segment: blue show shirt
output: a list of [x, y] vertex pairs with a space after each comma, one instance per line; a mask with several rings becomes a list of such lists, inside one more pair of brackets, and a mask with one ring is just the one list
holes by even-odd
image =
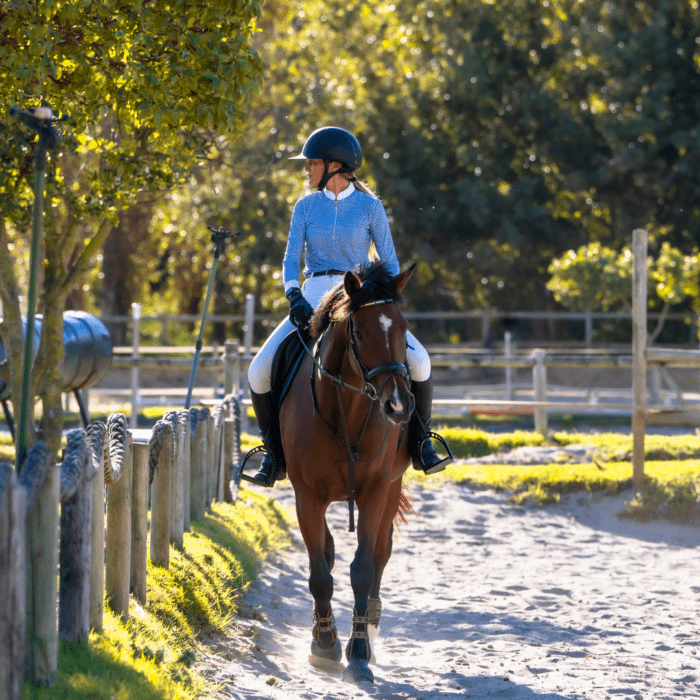
[[373, 241], [380, 261], [387, 263], [391, 272], [398, 275], [400, 270], [387, 217], [382, 203], [377, 199], [357, 189], [351, 184], [337, 196], [327, 189], [310, 194], [298, 200], [293, 210], [287, 247], [283, 263], [284, 291], [299, 286], [299, 270], [303, 251], [305, 264], [303, 274], [308, 279], [312, 273], [331, 269], [346, 271], [368, 262], [371, 245]]

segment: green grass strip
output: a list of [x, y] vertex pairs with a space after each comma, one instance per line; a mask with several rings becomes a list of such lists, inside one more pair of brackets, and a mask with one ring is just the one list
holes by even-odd
[[205, 518], [191, 523], [191, 532], [185, 533], [183, 550], [171, 547], [169, 571], [148, 564], [148, 601], [143, 608], [132, 599], [130, 605], [130, 619], [126, 624], [107, 611], [103, 633], [91, 634], [87, 645], [62, 644], [60, 648], [58, 680], [53, 688], [37, 689], [26, 683], [23, 698], [45, 700], [189, 700], [199, 697], [207, 691], [205, 679], [192, 668], [197, 640], [214, 632], [224, 633], [241, 596], [270, 553], [287, 546], [290, 540], [288, 516], [266, 495], [243, 490], [236, 505], [215, 503]]

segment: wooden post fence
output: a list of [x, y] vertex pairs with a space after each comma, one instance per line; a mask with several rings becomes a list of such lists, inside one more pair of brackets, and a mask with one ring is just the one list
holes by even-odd
[[60, 520], [58, 633], [61, 640], [86, 643], [90, 632], [90, 587], [91, 565], [92, 481], [95, 472], [93, 461], [89, 452], [87, 436], [83, 429], [70, 431], [67, 436], [67, 445], [64, 451], [61, 470], [61, 507]]
[[[86, 643], [90, 630], [102, 630], [105, 595], [111, 608], [124, 619], [128, 619], [130, 591], [141, 605], [146, 602], [147, 551], [154, 566], [169, 567], [169, 545], [183, 546], [182, 526], [193, 517], [203, 518], [213, 498], [223, 498], [217, 484], [223, 477], [212, 445], [223, 444], [223, 421], [216, 429], [208, 408], [181, 411], [155, 424], [148, 441], [134, 440], [126, 419], [122, 414], [111, 414], [106, 423], [94, 422], [88, 428], [69, 431], [61, 465], [41, 441], [29, 450], [19, 478], [11, 464], [0, 464], [0, 671], [0, 700], [21, 700], [25, 678], [38, 687], [50, 685], [56, 680], [58, 639]], [[186, 504], [180, 503], [176, 532], [171, 513], [174, 474], [183, 475], [180, 464], [190, 464], [194, 465]], [[204, 508], [194, 515], [191, 501], [196, 492]], [[150, 538], [148, 532], [148, 485], [152, 483]], [[59, 587], [55, 576], [60, 561]], [[107, 520], [105, 531], [105, 483]], [[240, 445], [240, 423], [237, 440]]]
[[640, 486], [644, 478], [644, 449], [646, 422], [646, 379], [647, 319], [647, 260], [648, 240], [647, 231], [637, 228], [633, 233], [633, 332], [632, 347], [633, 345], [632, 396], [633, 409], [632, 416], [633, 450], [633, 484]]
[[161, 420], [155, 424], [149, 445], [150, 457], [149, 465], [151, 484], [151, 515], [150, 556], [152, 564], [167, 569], [169, 567], [170, 523], [170, 484], [174, 461], [174, 455], [177, 442], [176, 429], [171, 421]]
[[146, 604], [147, 586], [148, 538], [149, 452], [149, 445], [140, 442], [132, 441], [132, 506], [130, 591], [136, 600], [142, 605]]
[[[542, 403], [546, 401], [546, 382], [545, 351], [541, 349], [536, 349], [532, 351], [532, 356], [534, 360], [533, 371], [534, 398], [536, 402]], [[546, 407], [542, 406], [537, 406], [534, 410], [534, 414], [535, 430], [546, 437], [548, 429], [548, 420]]]
[[0, 696], [9, 700], [19, 700], [22, 696], [25, 656], [26, 627], [25, 623], [26, 607], [26, 531], [27, 491], [18, 484], [15, 471], [10, 463], [0, 463], [0, 632], [3, 638], [0, 647]]

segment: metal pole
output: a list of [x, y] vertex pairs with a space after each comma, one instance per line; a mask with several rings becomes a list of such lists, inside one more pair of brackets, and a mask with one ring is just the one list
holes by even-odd
[[41, 107], [32, 112], [14, 108], [9, 111], [11, 115], [17, 115], [28, 126], [38, 132], [39, 138], [35, 155], [35, 172], [32, 238], [30, 253], [30, 274], [28, 294], [27, 321], [25, 332], [24, 345], [22, 388], [16, 454], [16, 471], [20, 472], [27, 453], [27, 432], [29, 417], [29, 406], [33, 407], [32, 364], [33, 359], [36, 303], [37, 268], [39, 255], [39, 246], [42, 233], [42, 220], [47, 152], [48, 147], [59, 140], [59, 132], [53, 125], [56, 121], [50, 108]]
[[195, 380], [198, 362], [202, 347], [202, 341], [206, 318], [215, 277], [215, 273], [223, 242], [227, 238], [232, 237], [239, 234], [228, 231], [221, 227], [217, 229], [207, 227], [213, 232], [211, 238], [215, 245], [214, 253], [214, 257], [210, 273], [204, 305], [195, 352], [188, 388], [185, 404], [185, 409], [189, 410], [191, 402], [191, 398]]

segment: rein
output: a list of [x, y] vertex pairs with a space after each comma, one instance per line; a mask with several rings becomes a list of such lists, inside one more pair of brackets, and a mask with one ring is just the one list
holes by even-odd
[[[370, 370], [361, 359], [355, 340], [352, 321], [352, 313], [348, 319], [349, 346], [359, 367], [364, 384], [361, 389], [343, 381], [340, 377], [330, 373], [321, 365], [312, 351], [306, 344], [298, 327], [297, 333], [304, 348], [323, 377], [333, 382], [335, 386], [338, 406], [343, 430], [343, 440], [322, 417], [318, 408], [314, 386], [314, 372], [311, 373], [310, 382], [314, 409], [319, 419], [333, 437], [346, 447], [349, 461], [349, 532], [355, 532], [354, 515], [354, 471], [355, 463], [370, 463], [375, 460], [385, 447], [391, 427], [387, 427], [382, 443], [375, 455], [369, 460], [359, 460], [359, 447], [351, 443], [340, 392], [346, 388], [368, 397], [371, 402], [362, 427], [357, 445], [361, 443], [373, 409], [386, 384], [394, 375], [398, 374], [408, 381], [409, 375], [407, 366], [398, 362], [389, 362]], [[382, 373], [388, 373], [379, 391], [369, 381]], [[385, 299], [365, 303], [357, 309], [395, 302]], [[317, 352], [320, 351], [321, 341], [317, 345]]]

